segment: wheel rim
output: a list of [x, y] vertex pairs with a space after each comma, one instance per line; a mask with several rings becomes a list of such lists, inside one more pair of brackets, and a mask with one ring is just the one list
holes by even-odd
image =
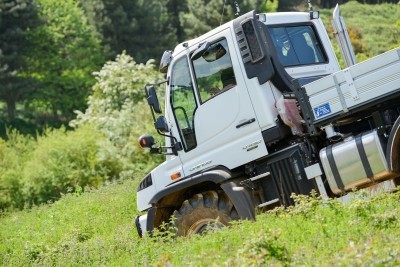
[[224, 228], [222, 227], [226, 226], [217, 219], [207, 218], [196, 221], [188, 230], [187, 235], [196, 234], [200, 234], [204, 233], [217, 229]]

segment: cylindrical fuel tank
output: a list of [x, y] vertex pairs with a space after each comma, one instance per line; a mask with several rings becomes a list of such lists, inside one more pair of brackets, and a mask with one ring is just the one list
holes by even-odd
[[320, 157], [323, 168], [330, 187], [333, 193], [340, 194], [355, 187], [359, 188], [379, 180], [389, 178], [391, 174], [388, 167], [384, 151], [385, 143], [384, 139], [379, 136], [375, 130], [369, 132], [363, 133], [357, 136], [349, 138], [342, 142], [323, 148], [320, 152]]

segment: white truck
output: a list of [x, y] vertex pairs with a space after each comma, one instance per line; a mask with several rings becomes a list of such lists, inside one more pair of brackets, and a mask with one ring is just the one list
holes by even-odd
[[145, 214], [136, 217], [136, 226], [140, 236], [166, 223], [172, 223], [180, 236], [203, 232], [210, 226], [228, 225], [232, 219], [255, 219], [256, 209], [268, 209], [283, 205], [293, 205], [291, 194], [309, 194], [313, 190], [325, 197], [345, 197], [351, 189], [384, 186], [387, 190], [397, 185], [400, 170], [400, 47], [356, 65], [344, 23], [337, 8], [334, 13], [334, 27], [348, 68], [341, 70], [328, 35], [317, 11], [303, 12], [257, 14], [253, 10], [195, 39], [180, 44], [172, 51], [166, 51], [161, 60], [160, 71], [166, 74], [165, 116], [155, 116], [162, 113], [154, 85], [147, 85], [145, 90], [158, 133], [165, 136], [165, 146], [156, 147], [152, 136], [142, 135], [138, 142], [153, 153], [166, 155], [166, 161], [154, 169], [141, 181], [137, 191], [137, 208]]

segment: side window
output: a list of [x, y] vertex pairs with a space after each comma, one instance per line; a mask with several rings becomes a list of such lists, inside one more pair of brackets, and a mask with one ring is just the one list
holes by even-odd
[[269, 32], [272, 38], [278, 54], [278, 56], [283, 66], [293, 66], [323, 63], [328, 62], [318, 39], [314, 32], [312, 26], [306, 25], [304, 26], [292, 26], [274, 27], [269, 29]]
[[203, 103], [218, 94], [236, 86], [236, 79], [234, 73], [226, 39], [223, 39], [211, 45], [210, 46], [203, 56], [193, 61], [193, 65], [198, 89], [201, 102]]
[[187, 58], [183, 57], [174, 64], [172, 71], [170, 88], [171, 88], [170, 100], [180, 136], [185, 150], [188, 151], [196, 147], [197, 143], [196, 142], [194, 124], [194, 117], [197, 106], [192, 82], [191, 80]]

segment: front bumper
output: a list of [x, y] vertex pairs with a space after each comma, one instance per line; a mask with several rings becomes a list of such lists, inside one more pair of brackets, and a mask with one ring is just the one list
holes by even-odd
[[141, 215], [136, 216], [135, 221], [135, 225], [139, 236], [142, 237], [147, 231], [151, 237], [152, 233], [152, 232], [154, 224], [154, 220], [155, 208], [151, 207], [147, 212], [147, 214]]
[[142, 237], [143, 237], [143, 235], [147, 230], [147, 214], [139, 216], [141, 215], [136, 216], [135, 221], [135, 225], [139, 236]]

